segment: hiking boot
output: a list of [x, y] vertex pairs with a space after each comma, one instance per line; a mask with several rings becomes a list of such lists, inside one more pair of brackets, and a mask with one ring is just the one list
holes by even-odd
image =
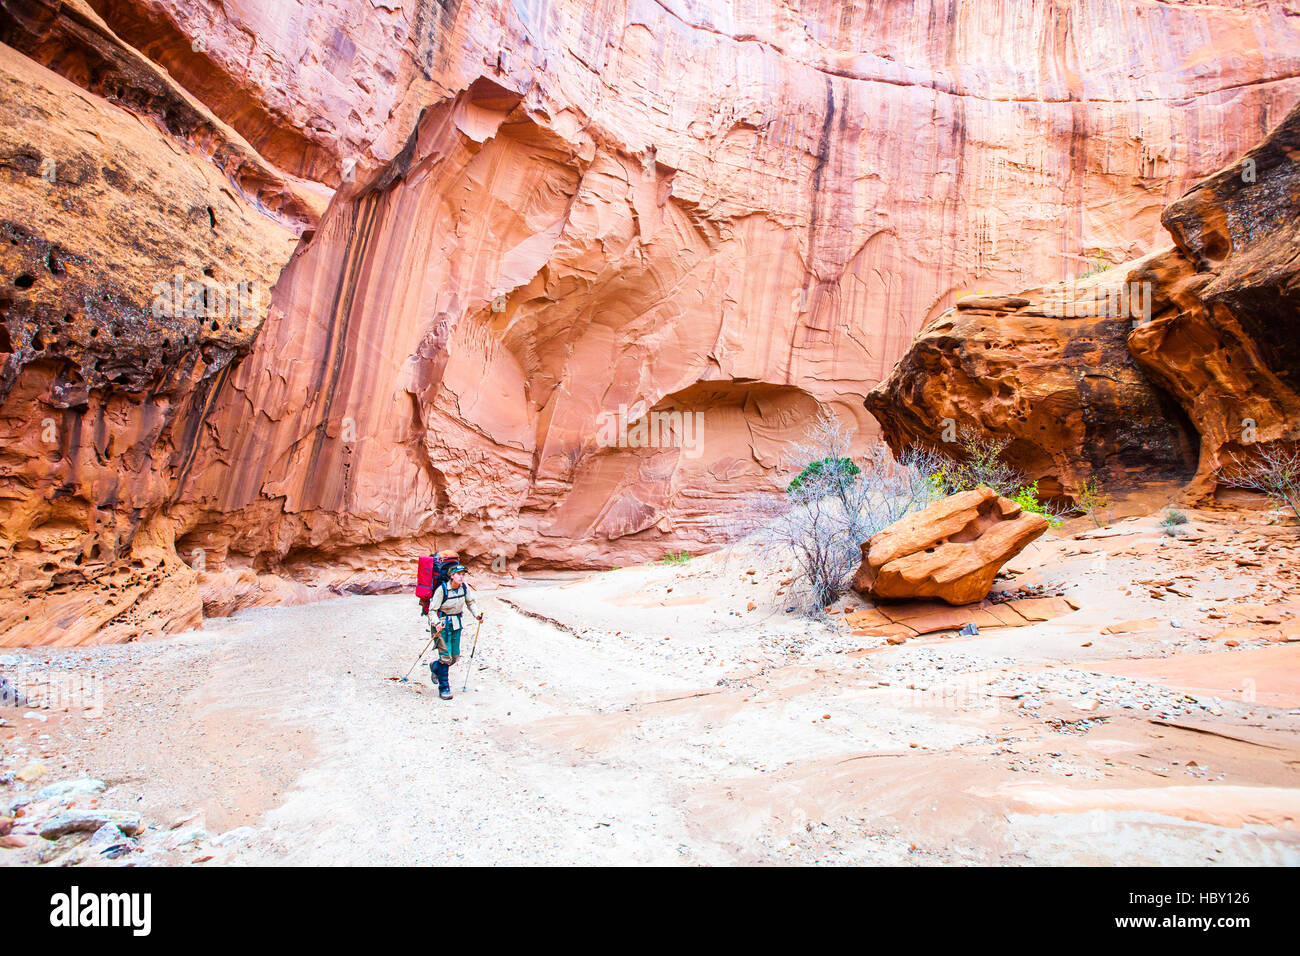
[[440, 690], [439, 695], [441, 699], [445, 700], [449, 700], [453, 698], [453, 693], [449, 690]]

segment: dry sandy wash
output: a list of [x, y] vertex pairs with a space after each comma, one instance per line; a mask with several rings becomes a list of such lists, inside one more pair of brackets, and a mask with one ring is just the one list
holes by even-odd
[[[252, 610], [167, 640], [118, 646], [12, 651], [0, 659], [9, 674], [29, 679], [45, 670], [103, 675], [103, 714], [3, 708], [0, 808], [20, 807], [0, 862], [111, 862], [82, 832], [49, 842], [35, 833], [62, 805], [138, 812], [147, 830], [121, 863], [462, 864], [1300, 864], [1300, 533], [1257, 512], [1197, 511], [1176, 538], [1161, 533], [1159, 512], [1125, 518], [1122, 512], [1101, 531], [1082, 518], [1046, 535], [1012, 563], [995, 591], [997, 615], [1049, 618], [996, 628], [987, 610], [908, 618], [922, 632], [976, 614], [986, 625], [969, 638], [946, 629], [906, 638], [903, 629], [849, 625], [875, 619], [854, 596], [813, 624], [785, 610], [784, 569], [738, 547], [674, 567], [644, 566], [484, 591], [486, 618], [473, 668], [454, 668], [455, 700], [439, 702], [422, 667], [406, 685], [390, 679], [409, 667], [425, 635], [413, 596], [349, 597], [301, 607]], [[86, 774], [105, 781], [104, 793], [40, 799], [40, 788]]]

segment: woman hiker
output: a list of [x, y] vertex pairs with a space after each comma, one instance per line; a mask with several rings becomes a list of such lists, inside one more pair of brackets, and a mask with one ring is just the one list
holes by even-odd
[[430, 599], [430, 608], [436, 611], [436, 618], [430, 614], [430, 624], [439, 654], [438, 660], [430, 663], [432, 678], [438, 685], [440, 698], [444, 700], [452, 699], [449, 680], [449, 668], [459, 659], [462, 628], [461, 616], [466, 607], [479, 622], [484, 619], [465, 582], [466, 567], [458, 564], [449, 571], [449, 582], [440, 583]]

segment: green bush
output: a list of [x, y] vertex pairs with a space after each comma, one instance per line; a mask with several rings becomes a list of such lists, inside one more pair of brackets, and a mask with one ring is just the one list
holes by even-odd
[[860, 469], [850, 458], [823, 458], [810, 463], [803, 470], [788, 486], [787, 493], [794, 495], [801, 495], [828, 484], [834, 484], [842, 481], [847, 484], [852, 483], [860, 473]]
[[1024, 511], [1040, 515], [1047, 519], [1051, 527], [1059, 527], [1062, 523], [1062, 519], [1047, 508], [1047, 506], [1038, 500], [1038, 482], [1036, 481], [1023, 487], [1016, 494], [1013, 499]]
[[1085, 271], [1077, 277], [1080, 280], [1108, 271], [1112, 267], [1104, 253], [1098, 252], [1093, 262], [1093, 266]]
[[1176, 537], [1178, 533], [1178, 527], [1188, 522], [1188, 518], [1183, 512], [1172, 509], [1165, 514], [1160, 523], [1165, 534], [1172, 537]]
[[1098, 476], [1094, 475], [1080, 485], [1074, 495], [1077, 509], [1093, 519], [1098, 528], [1102, 526], [1099, 516], [1100, 511], [1104, 509], [1108, 512], [1112, 503], [1112, 497], [1104, 489]]
[[685, 565], [691, 560], [691, 553], [683, 551], [675, 553], [671, 552], [665, 555], [661, 559], [661, 564], [672, 566]]
[[1009, 442], [1007, 438], [987, 438], [972, 429], [963, 429], [954, 454], [942, 450], [933, 462], [929, 478], [936, 497], [942, 497], [987, 486], [1004, 497], [1013, 497], [1022, 484], [1024, 476], [1017, 470], [1007, 466], [1001, 457]]
[[[987, 436], [973, 428], [963, 428], [957, 441], [944, 448], [923, 449], [914, 446], [904, 454], [908, 462], [923, 475], [934, 498], [940, 498], [984, 487], [990, 488], [1000, 496], [1016, 501], [1023, 510], [1044, 516], [1053, 528], [1062, 525], [1063, 508], [1038, 500], [1038, 481], [1026, 485], [1026, 474], [1003, 461], [1003, 455], [1011, 440], [1007, 437]], [[957, 446], [952, 452], [947, 449], [953, 444]]]

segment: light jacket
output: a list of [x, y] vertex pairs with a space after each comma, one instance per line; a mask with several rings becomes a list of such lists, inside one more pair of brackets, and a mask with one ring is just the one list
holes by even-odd
[[467, 584], [462, 584], [460, 588], [453, 588], [442, 582], [434, 592], [430, 600], [430, 607], [436, 611], [446, 627], [461, 629], [461, 616], [466, 607], [477, 618], [480, 613]]

